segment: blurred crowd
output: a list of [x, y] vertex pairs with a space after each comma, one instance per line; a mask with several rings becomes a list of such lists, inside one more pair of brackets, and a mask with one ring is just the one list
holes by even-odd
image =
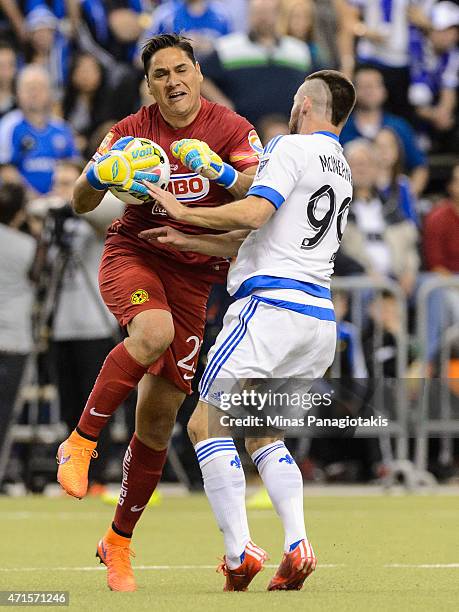
[[[457, 278], [459, 271], [459, 126], [457, 107], [459, 76], [459, 3], [455, 0], [167, 0], [0, 0], [0, 387], [0, 450], [29, 353], [44, 339], [39, 320], [48, 327], [59, 394], [73, 399], [62, 404], [69, 429], [73, 426], [99, 368], [118, 331], [97, 294], [97, 270], [105, 229], [122, 211], [121, 202], [109, 197], [94, 215], [75, 219], [69, 205], [73, 183], [113, 123], [154, 101], [146, 90], [140, 59], [143, 40], [159, 32], [178, 31], [192, 39], [204, 76], [202, 95], [235, 110], [253, 122], [264, 145], [275, 135], [288, 132], [288, 115], [294, 93], [306, 75], [323, 67], [342, 70], [355, 81], [358, 102], [340, 138], [354, 177], [354, 200], [335, 269], [338, 276], [366, 275], [375, 282], [394, 281], [405, 296], [412, 331], [418, 293], [424, 281], [432, 277]], [[427, 353], [429, 372], [434, 374], [442, 330], [459, 320], [459, 289], [434, 291], [428, 310], [429, 335]], [[366, 342], [364, 330], [351, 328], [349, 306], [340, 301], [340, 351], [363, 341], [362, 359], [353, 351], [352, 376], [371, 375], [370, 355], [378, 348]], [[361, 325], [368, 327], [376, 317], [390, 340], [400, 333], [400, 317], [387, 294], [376, 309], [371, 294], [363, 302], [367, 312]], [[223, 288], [216, 288], [210, 305], [207, 346], [218, 330], [228, 298]]]

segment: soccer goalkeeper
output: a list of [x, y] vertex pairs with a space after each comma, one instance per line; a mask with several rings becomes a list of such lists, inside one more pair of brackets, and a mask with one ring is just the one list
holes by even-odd
[[[160, 479], [176, 414], [186, 395], [190, 393], [204, 330], [206, 305], [212, 282], [224, 282], [228, 265], [224, 258], [176, 251], [160, 244], [148, 244], [137, 236], [142, 230], [171, 224], [185, 232], [197, 232], [195, 228], [169, 219], [161, 207], [150, 203], [128, 206], [122, 218], [115, 221], [109, 230], [100, 269], [100, 291], [107, 306], [128, 333], [128, 337], [110, 352], [99, 374], [76, 429], [58, 448], [58, 480], [69, 495], [81, 498], [86, 495], [88, 469], [91, 458], [96, 457], [97, 437], [117, 408], [138, 384], [136, 429], [124, 458], [121, 491], [113, 522], [98, 544], [98, 555], [108, 569], [108, 585], [112, 590], [133, 591], [136, 587], [130, 561], [130, 548], [132, 533]], [[121, 121], [112, 128], [100, 146], [92, 162], [77, 182], [74, 194], [74, 209], [80, 214], [97, 208], [108, 187], [114, 184], [134, 190], [139, 188], [139, 170], [115, 146], [121, 137], [150, 138], [166, 151], [171, 151], [171, 188], [183, 202], [208, 206], [242, 197], [251, 185], [261, 149], [258, 138], [251, 124], [225, 107], [208, 102], [200, 96], [201, 73], [190, 43], [179, 36], [164, 34], [147, 41], [142, 56], [148, 87], [156, 102]]]

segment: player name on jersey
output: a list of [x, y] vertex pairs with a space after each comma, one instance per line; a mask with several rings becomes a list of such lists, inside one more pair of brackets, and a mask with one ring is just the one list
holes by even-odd
[[[317, 132], [309, 135], [294, 134], [276, 137], [265, 147], [264, 158], [266, 162], [262, 172], [257, 174], [248, 194], [267, 198], [277, 210], [267, 223], [255, 231], [250, 233], [239, 249], [236, 260], [231, 266], [228, 277], [228, 290], [231, 295], [242, 297], [248, 292], [256, 290], [299, 290], [294, 300], [318, 307], [316, 299], [326, 300], [320, 304], [331, 310], [329, 287], [335, 258], [346, 224], [349, 207], [352, 197], [352, 184], [351, 173], [336, 134], [329, 132]], [[329, 311], [322, 316], [333, 315]]]
[[348, 167], [339, 159], [332, 155], [327, 156], [325, 155], [320, 155], [319, 157], [322, 167], [322, 172], [332, 172], [339, 175], [352, 184], [352, 179], [350, 171]]

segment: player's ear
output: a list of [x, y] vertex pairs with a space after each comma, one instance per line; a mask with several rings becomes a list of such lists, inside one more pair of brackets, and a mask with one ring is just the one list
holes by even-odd
[[198, 74], [199, 82], [202, 82], [204, 77], [203, 76], [199, 62], [196, 62], [195, 67]]
[[305, 116], [309, 114], [311, 112], [312, 108], [312, 101], [310, 97], [306, 96], [305, 97], [302, 104], [300, 113]]

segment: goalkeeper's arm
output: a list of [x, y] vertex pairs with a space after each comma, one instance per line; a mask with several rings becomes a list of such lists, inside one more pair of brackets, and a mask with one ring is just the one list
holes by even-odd
[[206, 142], [195, 139], [182, 139], [171, 144], [171, 150], [172, 154], [191, 170], [197, 172], [208, 179], [214, 181], [219, 185], [225, 188], [237, 199], [245, 196], [252, 184], [253, 178], [256, 171], [256, 167], [249, 168], [243, 172], [239, 172], [229, 164], [223, 161], [220, 156], [210, 149]]
[[[73, 205], [76, 212], [81, 213], [89, 212], [98, 206], [109, 187], [116, 186], [124, 190], [147, 195], [146, 187], [140, 181], [147, 178], [153, 182], [158, 181], [158, 176], [141, 171], [147, 159], [140, 155], [134, 156], [143, 146], [125, 152], [124, 147], [135, 139], [130, 136], [119, 138], [106, 154], [100, 156], [93, 162], [89, 163], [82, 176], [78, 179], [74, 192]], [[148, 159], [149, 166], [154, 167], [160, 163], [159, 157], [154, 150]]]
[[72, 202], [72, 206], [76, 213], [81, 214], [89, 212], [95, 209], [100, 203], [105, 195], [106, 190], [103, 191], [94, 189], [89, 182], [86, 177], [87, 172], [90, 168], [93, 162], [90, 162], [85, 168], [83, 172], [75, 183]]
[[243, 198], [245, 196], [252, 185], [254, 177], [256, 173], [257, 168], [258, 167], [254, 166], [247, 169], [243, 172], [236, 171], [237, 177], [236, 181], [232, 187], [227, 190], [234, 196], [235, 200]]

